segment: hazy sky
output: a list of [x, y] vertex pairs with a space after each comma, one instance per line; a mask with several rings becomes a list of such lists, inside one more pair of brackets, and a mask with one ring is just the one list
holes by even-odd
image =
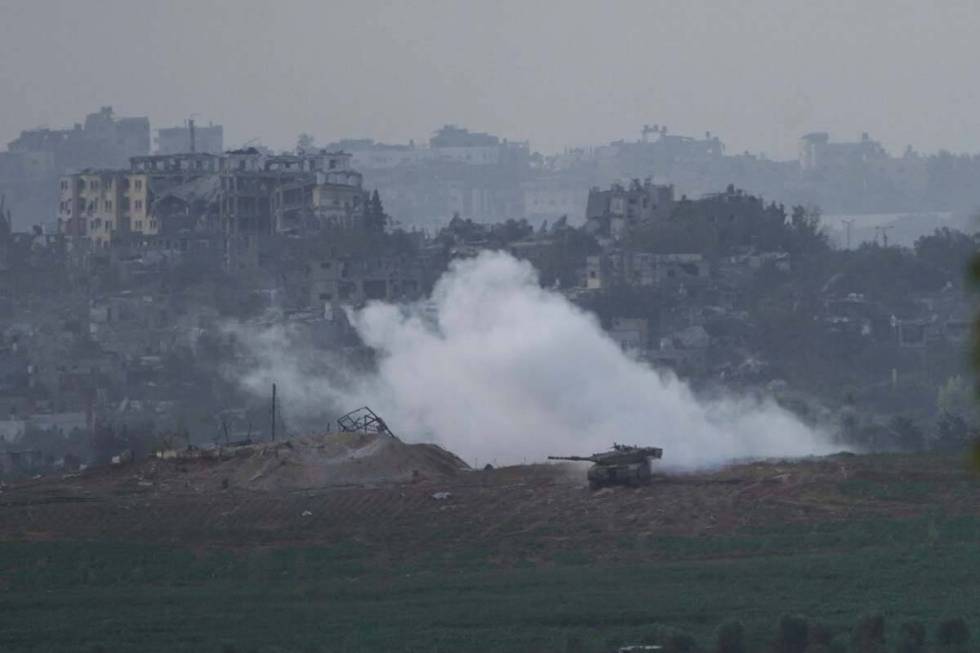
[[778, 0], [627, 2], [502, 0], [443, 2], [193, 0], [0, 0], [0, 143], [6, 143], [26, 127], [66, 127], [102, 105], [112, 105], [120, 115], [149, 115], [153, 127], [177, 125], [190, 114], [225, 124], [227, 147], [255, 138], [275, 148], [293, 146], [297, 134], [306, 130], [322, 141], [347, 136], [397, 141], [422, 140], [447, 121], [530, 142], [540, 149], [637, 137], [643, 123], [667, 124], [673, 133], [717, 133], [733, 152], [749, 149], [780, 157], [794, 156], [799, 134], [823, 129], [844, 140], [868, 131], [898, 153], [909, 143], [920, 150], [980, 151], [980, 2], [850, 0], [846, 2]]

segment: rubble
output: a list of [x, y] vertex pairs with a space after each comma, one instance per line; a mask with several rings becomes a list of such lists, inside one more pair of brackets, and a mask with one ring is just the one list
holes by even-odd
[[332, 486], [347, 486], [415, 482], [448, 478], [468, 469], [467, 464], [450, 452], [432, 444], [407, 444], [385, 432], [334, 432], [285, 440], [232, 447], [215, 447], [211, 449], [190, 448], [178, 451], [165, 451], [158, 454], [156, 473], [172, 473], [178, 469], [175, 463], [187, 469], [190, 480], [207, 486], [271, 490], [311, 489]]

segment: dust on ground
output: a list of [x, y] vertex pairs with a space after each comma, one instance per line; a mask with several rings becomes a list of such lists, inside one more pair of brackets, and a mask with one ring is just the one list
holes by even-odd
[[762, 527], [925, 515], [940, 509], [947, 514], [980, 515], [980, 481], [955, 457], [903, 455], [840, 455], [806, 459], [742, 462], [709, 472], [657, 475], [649, 487], [587, 490], [584, 464], [533, 464], [486, 470], [470, 469], [451, 453], [430, 445], [409, 445], [387, 437], [350, 435], [335, 441], [323, 436], [252, 447], [227, 459], [158, 460], [12, 484], [0, 492], [0, 539], [110, 538], [187, 545], [233, 547], [310, 545], [363, 546], [391, 559], [441, 551], [488, 550], [499, 560], [531, 559], [559, 551], [583, 551], [605, 559], [655, 554], [641, 543], [665, 536], [725, 535]]
[[177, 467], [152, 461], [142, 467], [142, 476], [164, 483], [175, 476], [205, 490], [217, 486], [268, 491], [309, 489], [348, 485], [367, 486], [388, 483], [404, 483], [447, 478], [469, 468], [453, 453], [432, 444], [409, 444], [386, 434], [359, 432], [339, 432], [297, 438], [276, 442], [200, 451], [175, 452]]

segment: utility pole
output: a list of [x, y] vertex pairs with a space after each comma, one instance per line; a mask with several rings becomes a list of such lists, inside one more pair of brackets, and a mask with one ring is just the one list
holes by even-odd
[[882, 234], [884, 247], [887, 248], [888, 246], [888, 231], [894, 228], [893, 224], [888, 226], [884, 226], [880, 227]]
[[853, 219], [842, 219], [841, 222], [845, 227], [845, 231], [846, 249], [849, 250], [851, 249], [851, 228], [855, 220]]
[[271, 430], [272, 440], [275, 441], [276, 439], [276, 398], [277, 388], [275, 383], [273, 383], [272, 388], [271, 424]]
[[190, 150], [191, 153], [196, 153], [196, 138], [194, 116], [199, 115], [195, 113], [190, 115], [188, 119], [189, 140]]

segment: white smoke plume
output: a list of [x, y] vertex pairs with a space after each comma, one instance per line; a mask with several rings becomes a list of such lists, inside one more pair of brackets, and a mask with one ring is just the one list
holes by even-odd
[[829, 452], [828, 440], [771, 401], [732, 397], [700, 402], [684, 382], [627, 357], [604, 333], [595, 318], [556, 293], [540, 288], [534, 268], [505, 254], [486, 252], [473, 259], [455, 262], [436, 285], [429, 303], [405, 307], [375, 302], [349, 316], [361, 339], [378, 353], [377, 369], [341, 378], [307, 348], [295, 348], [281, 328], [244, 339], [251, 345], [255, 367], [241, 379], [246, 386], [266, 393], [272, 378], [277, 380], [292, 417], [329, 406], [372, 406], [404, 440], [437, 442], [469, 461], [508, 463], [543, 460], [549, 454], [585, 455], [608, 448], [614, 441], [664, 447], [664, 463], [676, 468], [695, 468], [718, 464], [733, 458], [806, 455]]

